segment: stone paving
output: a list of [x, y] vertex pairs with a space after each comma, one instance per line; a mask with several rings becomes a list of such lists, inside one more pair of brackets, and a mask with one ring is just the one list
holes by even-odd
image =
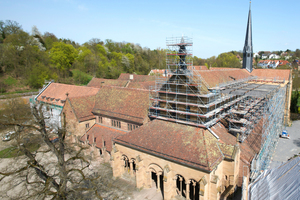
[[273, 168], [285, 162], [290, 158], [296, 154], [300, 154], [300, 120], [296, 121], [293, 121], [293, 123], [291, 127], [286, 127], [286, 129], [290, 138], [290, 139], [279, 138], [279, 140], [277, 146], [273, 155], [273, 158], [270, 164], [270, 168]]

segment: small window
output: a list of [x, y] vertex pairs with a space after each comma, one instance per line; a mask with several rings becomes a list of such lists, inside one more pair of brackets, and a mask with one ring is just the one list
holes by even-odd
[[87, 141], [89, 139], [89, 135], [87, 135]]
[[129, 131], [133, 130], [133, 125], [132, 124], [128, 124], [128, 130], [131, 130]]
[[106, 145], [106, 141], [105, 140], [103, 144], [105, 148]]
[[121, 128], [121, 122], [116, 120], [112, 120], [112, 126], [119, 128]]
[[85, 125], [87, 129], [88, 127], [89, 129], [89, 123], [88, 123]]
[[100, 123], [104, 123], [102, 121], [102, 117], [98, 117], [98, 122]]
[[96, 136], [94, 139], [94, 142], [96, 142]]

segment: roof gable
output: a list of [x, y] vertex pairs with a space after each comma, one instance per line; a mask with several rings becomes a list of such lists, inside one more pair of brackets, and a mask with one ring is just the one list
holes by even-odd
[[68, 100], [76, 116], [78, 121], [80, 122], [92, 119], [96, 118], [95, 117], [92, 112], [95, 102], [95, 95], [91, 96], [78, 97], [68, 98]]

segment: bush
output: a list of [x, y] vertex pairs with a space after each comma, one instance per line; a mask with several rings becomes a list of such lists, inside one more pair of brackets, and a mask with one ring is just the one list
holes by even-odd
[[0, 82], [0, 93], [5, 93], [7, 90], [7, 85], [4, 83]]
[[74, 70], [72, 71], [73, 75], [73, 77], [76, 83], [82, 85], [87, 85], [93, 77], [90, 75], [86, 73], [82, 72], [81, 71], [76, 69], [77, 70]]

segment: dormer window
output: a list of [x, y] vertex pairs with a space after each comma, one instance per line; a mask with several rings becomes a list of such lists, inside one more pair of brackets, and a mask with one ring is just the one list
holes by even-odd
[[43, 99], [47, 96], [42, 96], [42, 100]]

